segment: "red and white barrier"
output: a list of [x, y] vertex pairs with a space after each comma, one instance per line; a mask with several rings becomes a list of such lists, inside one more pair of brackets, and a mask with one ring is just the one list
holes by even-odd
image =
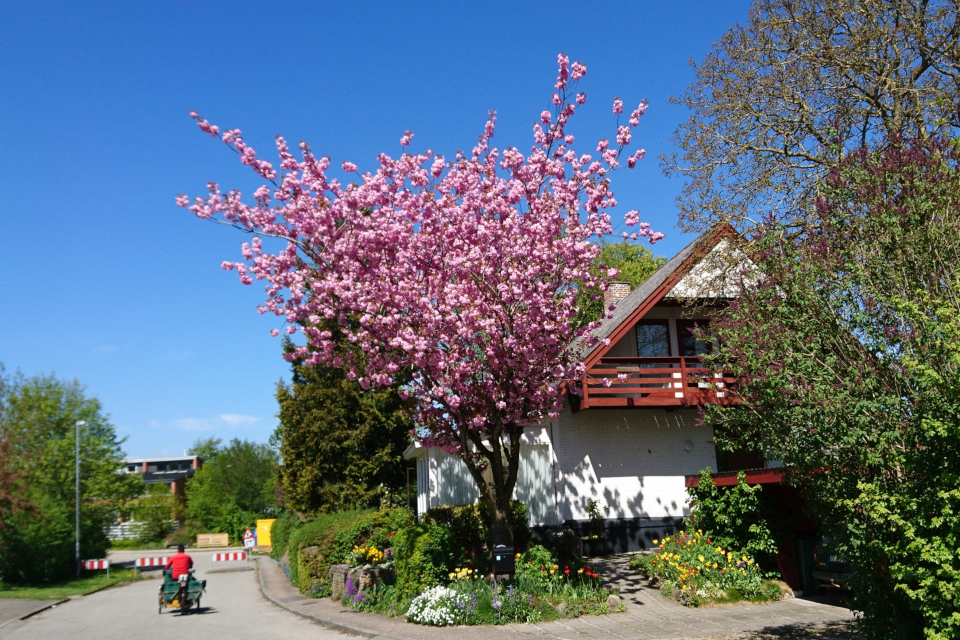
[[164, 566], [169, 561], [169, 557], [147, 557], [145, 558], [137, 558], [135, 561], [135, 567], [139, 568], [143, 567]]
[[234, 561], [247, 561], [247, 556], [246, 552], [222, 552], [220, 553], [214, 553], [211, 558], [213, 562]]
[[146, 567], [164, 567], [169, 560], [169, 557], [145, 557], [135, 559], [134, 574], [137, 575], [140, 569]]
[[99, 559], [97, 560], [84, 560], [80, 562], [81, 569], [88, 570], [101, 570], [106, 569], [108, 578], [110, 569], [109, 560], [105, 559]]

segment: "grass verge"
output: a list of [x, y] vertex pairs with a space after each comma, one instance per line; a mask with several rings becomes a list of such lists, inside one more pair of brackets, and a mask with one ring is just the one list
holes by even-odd
[[111, 569], [109, 579], [104, 570], [84, 575], [79, 579], [74, 579], [58, 583], [33, 585], [25, 584], [13, 584], [0, 582], [0, 598], [28, 599], [33, 600], [55, 600], [77, 595], [82, 595], [124, 582], [145, 579], [141, 576], [134, 577], [132, 569]]

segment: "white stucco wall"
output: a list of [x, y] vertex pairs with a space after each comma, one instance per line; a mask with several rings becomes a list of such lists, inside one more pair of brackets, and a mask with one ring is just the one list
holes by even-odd
[[[527, 503], [532, 524], [553, 524], [564, 520], [587, 520], [586, 503], [592, 497], [608, 508], [607, 518], [661, 517], [689, 515], [684, 476], [697, 474], [705, 467], [717, 468], [712, 429], [696, 426], [697, 409], [661, 410], [660, 409], [589, 409], [575, 413], [565, 408], [557, 418], [542, 426], [527, 428], [522, 444], [530, 449], [522, 456], [519, 482], [514, 496]], [[475, 489], [460, 461], [436, 449], [419, 449], [414, 454], [418, 459], [418, 507], [421, 511], [431, 507], [476, 500]], [[455, 482], [462, 491], [454, 497], [448, 489]]]
[[696, 408], [671, 411], [652, 409], [590, 409], [574, 414], [567, 408], [551, 424], [553, 450], [556, 464], [555, 481], [559, 520], [587, 519], [586, 504], [589, 499], [596, 499], [609, 508], [607, 518], [680, 516], [689, 514], [683, 476], [695, 474], [707, 466], [717, 469], [712, 429], [696, 426]]

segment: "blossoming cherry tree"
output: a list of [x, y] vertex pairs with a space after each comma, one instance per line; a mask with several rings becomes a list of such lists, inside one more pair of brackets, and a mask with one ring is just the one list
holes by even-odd
[[[375, 171], [363, 173], [352, 162], [342, 162], [343, 172], [356, 175], [348, 185], [329, 175], [330, 162], [301, 142], [298, 159], [278, 136], [279, 168], [259, 157], [236, 130], [223, 130], [193, 113], [201, 129], [231, 147], [267, 183], [255, 190], [252, 203], [244, 202], [239, 191], [223, 192], [212, 182], [208, 195], [191, 200], [181, 194], [176, 201], [198, 215], [255, 234], [251, 242], [242, 244], [243, 262], [223, 262], [223, 268], [237, 271], [243, 284], [266, 281], [266, 302], [258, 309], [284, 318], [288, 334], [302, 333], [304, 343], [284, 357], [303, 359], [307, 364], [343, 367], [363, 387], [392, 384], [401, 369], [413, 375], [400, 393], [409, 399], [419, 428], [412, 436], [426, 446], [439, 446], [463, 459], [490, 511], [492, 543], [509, 543], [508, 506], [516, 484], [522, 431], [561, 409], [564, 384], [578, 378], [583, 368], [572, 342], [595, 327], [574, 328], [578, 287], [596, 291], [606, 287], [606, 279], [590, 273], [599, 245], [590, 241], [613, 232], [608, 211], [616, 202], [610, 189], [610, 174], [624, 158], [631, 169], [645, 152], [625, 153], [646, 106], [644, 101], [633, 111], [627, 125], [619, 125], [614, 144], [602, 139], [596, 147], [597, 156], [577, 153], [567, 125], [587, 96], [574, 92], [587, 67], [560, 55], [552, 110], [543, 111], [533, 128], [534, 144], [526, 155], [514, 147], [492, 147], [496, 118], [493, 111], [471, 153], [458, 152], [451, 160], [432, 152], [407, 152], [414, 134], [406, 132], [399, 141], [405, 150], [398, 159], [380, 153]], [[652, 243], [662, 237], [632, 211], [626, 215], [627, 226], [639, 226], [631, 238], [645, 237]], [[265, 249], [260, 237], [280, 238], [284, 246], [273, 254]], [[613, 105], [619, 120], [624, 107], [618, 98]]]

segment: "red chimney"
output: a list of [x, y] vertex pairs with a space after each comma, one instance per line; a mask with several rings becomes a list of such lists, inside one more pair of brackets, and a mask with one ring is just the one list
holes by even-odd
[[628, 296], [631, 291], [631, 285], [626, 282], [615, 281], [607, 283], [607, 287], [604, 293], [604, 312], [608, 310], [610, 305], [615, 305]]

